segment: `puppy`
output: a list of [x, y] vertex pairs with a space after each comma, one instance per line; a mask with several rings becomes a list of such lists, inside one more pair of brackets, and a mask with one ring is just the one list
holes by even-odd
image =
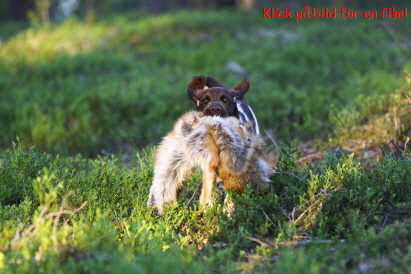
[[226, 87], [213, 87], [204, 89], [207, 79], [202, 76], [193, 78], [187, 88], [188, 94], [197, 104], [197, 111], [190, 111], [179, 118], [171, 131], [158, 146], [155, 156], [154, 171], [154, 176], [147, 204], [149, 208], [155, 205], [160, 215], [163, 211], [164, 204], [176, 201], [178, 192], [182, 187], [184, 181], [192, 174], [193, 168], [199, 166], [202, 172], [202, 187], [200, 197], [200, 206], [208, 205], [212, 207], [213, 201], [212, 194], [214, 186], [221, 182], [226, 190], [231, 189], [243, 191], [247, 183], [251, 182], [255, 190], [266, 189], [269, 185], [269, 179], [272, 169], [260, 156], [264, 143], [256, 132], [256, 124], [251, 121], [241, 122], [235, 97], [241, 99], [247, 91], [249, 86], [248, 80], [244, 80], [232, 90]]

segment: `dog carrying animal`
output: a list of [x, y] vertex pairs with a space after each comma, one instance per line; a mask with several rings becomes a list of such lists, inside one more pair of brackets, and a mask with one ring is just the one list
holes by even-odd
[[171, 132], [167, 134], [157, 148], [154, 161], [154, 176], [147, 204], [149, 208], [156, 206], [158, 213], [162, 215], [164, 205], [177, 200], [179, 191], [183, 186], [184, 181], [191, 175], [195, 167], [200, 167], [202, 174], [202, 185], [200, 197], [200, 206], [213, 206], [213, 188], [221, 182], [226, 190], [231, 189], [243, 191], [247, 183], [251, 182], [254, 189], [259, 190], [267, 189], [270, 181], [269, 177], [272, 172], [272, 167], [261, 158], [261, 151], [265, 144], [259, 135], [258, 125], [255, 116], [244, 97], [250, 86], [249, 82], [244, 79], [233, 90], [210, 77], [195, 76], [187, 87], [188, 96], [197, 103], [197, 110], [187, 112], [177, 120]]
[[[188, 86], [187, 91], [190, 99], [191, 99], [197, 103], [197, 110], [204, 111], [203, 100], [214, 98], [218, 100], [214, 102], [218, 102], [219, 97], [227, 98], [231, 94], [232, 100], [227, 108], [227, 109], [232, 111], [227, 115], [237, 117], [242, 125], [247, 122], [251, 122], [253, 131], [257, 136], [259, 133], [259, 128], [257, 120], [251, 108], [248, 104], [244, 96], [250, 86], [249, 82], [245, 79], [233, 89], [229, 88], [210, 76], [206, 78], [203, 76], [195, 76]], [[204, 113], [209, 115], [213, 113]], [[236, 106], [232, 106], [234, 102]], [[207, 91], [205, 91], [210, 88], [213, 88]]]

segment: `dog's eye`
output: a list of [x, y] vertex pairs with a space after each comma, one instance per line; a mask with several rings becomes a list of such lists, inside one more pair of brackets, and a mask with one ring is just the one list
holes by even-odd
[[227, 97], [223, 96], [222, 95], [221, 100], [223, 103], [228, 103], [229, 101], [229, 99]]

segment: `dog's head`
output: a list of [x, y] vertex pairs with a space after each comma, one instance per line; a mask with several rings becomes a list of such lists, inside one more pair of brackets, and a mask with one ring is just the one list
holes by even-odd
[[226, 86], [211, 77], [199, 76], [195, 76], [191, 81], [187, 87], [188, 97], [197, 103], [197, 111], [201, 111], [204, 115], [225, 117], [232, 116], [237, 116], [238, 112], [236, 104], [236, 100], [242, 100], [250, 85], [248, 81], [244, 79], [233, 89]]

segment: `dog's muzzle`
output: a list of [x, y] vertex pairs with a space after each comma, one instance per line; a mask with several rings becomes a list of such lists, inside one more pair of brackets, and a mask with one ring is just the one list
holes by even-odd
[[221, 104], [212, 104], [204, 110], [205, 114], [209, 116], [214, 116], [227, 117], [228, 115], [228, 113], [225, 107], [220, 105]]

